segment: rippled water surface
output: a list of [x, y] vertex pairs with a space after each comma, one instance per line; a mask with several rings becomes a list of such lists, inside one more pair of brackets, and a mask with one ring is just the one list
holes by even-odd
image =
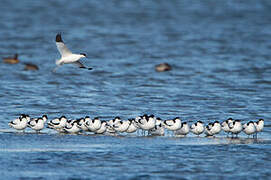
[[[267, 1], [188, 1], [160, 1], [142, 0], [128, 1], [124, 0], [114, 1], [101, 0], [97, 1], [78, 1], [50, 0], [46, 1], [26, 0], [1, 0], [0, 5], [0, 58], [19, 53], [20, 64], [12, 65], [0, 63], [0, 146], [1, 179], [66, 179], [70, 178], [89, 179], [244, 179], [270, 179], [271, 136], [270, 132], [271, 72], [271, 3]], [[217, 138], [195, 137], [191, 134], [187, 138], [163, 137], [138, 137], [137, 135], [112, 137], [88, 135], [59, 135], [47, 129], [40, 135], [30, 133], [20, 134], [10, 130], [7, 123], [21, 113], [26, 113], [36, 116], [46, 113], [50, 119], [64, 114], [71, 118], [78, 118], [85, 115], [98, 116], [107, 121], [117, 115], [124, 119], [145, 113], [154, 114], [164, 119], [180, 116], [183, 120], [191, 122], [201, 120], [206, 123], [215, 120], [221, 121], [231, 117], [248, 121], [264, 118], [267, 126], [257, 140], [249, 139], [242, 133], [240, 139], [228, 139], [223, 133]], [[62, 31], [63, 41], [76, 53], [83, 52], [89, 56], [83, 60], [86, 65], [94, 68], [91, 72], [65, 65], [55, 73], [51, 72], [59, 55], [55, 46], [55, 34]], [[172, 71], [159, 73], [155, 72], [154, 65], [167, 61], [172, 67]], [[40, 71], [23, 71], [23, 62], [31, 62], [39, 65]]]

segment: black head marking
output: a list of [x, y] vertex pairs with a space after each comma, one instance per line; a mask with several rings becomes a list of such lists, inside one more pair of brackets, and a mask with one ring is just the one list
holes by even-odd
[[60, 33], [59, 32], [56, 36], [56, 42], [60, 42], [65, 43], [63, 41]]
[[84, 53], [79, 53], [82, 55], [86, 57], [87, 55]]
[[154, 118], [154, 115], [152, 114], [148, 117]]
[[143, 117], [147, 118], [148, 116], [149, 115], [145, 114], [141, 117]]

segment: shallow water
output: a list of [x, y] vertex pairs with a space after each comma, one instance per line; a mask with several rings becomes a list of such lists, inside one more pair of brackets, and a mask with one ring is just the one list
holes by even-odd
[[[270, 175], [270, 124], [271, 80], [270, 42], [271, 34], [271, 3], [267, 1], [207, 1], [194, 3], [190, 1], [105, 1], [75, 1], [67, 5], [66, 1], [5, 0], [0, 2], [0, 56], [5, 57], [18, 52], [20, 61], [36, 63], [41, 69], [36, 72], [23, 71], [23, 64], [11, 65], [1, 63], [0, 80], [0, 161], [2, 165], [0, 175], [6, 179], [27, 179], [31, 178], [58, 179], [78, 178], [119, 179], [137, 178], [146, 179], [171, 179], [175, 178], [194, 179], [268, 179]], [[242, 133], [241, 139], [230, 140], [223, 134], [216, 139], [198, 138], [191, 135], [187, 138], [123, 136], [119, 137], [58, 135], [47, 129], [42, 135], [13, 133], [6, 124], [21, 113], [25, 113], [37, 116], [46, 113], [50, 119], [64, 114], [71, 118], [78, 118], [85, 115], [98, 116], [106, 120], [118, 115], [125, 119], [144, 113], [154, 114], [164, 119], [180, 116], [183, 120], [191, 122], [198, 120], [205, 122], [216, 120], [222, 121], [230, 117], [241, 119], [245, 122], [261, 118], [265, 119], [267, 125], [258, 140], [247, 139]], [[54, 62], [59, 56], [54, 43], [57, 32], [62, 32], [64, 42], [75, 52], [85, 52], [89, 57], [82, 61], [95, 69], [91, 71], [85, 71], [68, 65], [59, 69], [56, 74], [50, 71], [55, 67]], [[165, 61], [174, 66], [172, 71], [160, 73], [155, 72], [154, 66]]]

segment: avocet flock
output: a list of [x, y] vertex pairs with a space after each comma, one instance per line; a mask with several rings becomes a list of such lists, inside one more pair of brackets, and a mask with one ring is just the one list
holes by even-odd
[[171, 120], [161, 120], [160, 118], [153, 115], [149, 115], [137, 116], [136, 118], [125, 120], [121, 120], [120, 117], [116, 117], [113, 119], [108, 121], [100, 120], [100, 118], [96, 117], [92, 119], [88, 116], [79, 119], [73, 120], [69, 120], [64, 116], [59, 117], [48, 122], [48, 118], [46, 114], [41, 117], [31, 119], [29, 115], [21, 114], [18, 118], [10, 122], [9, 125], [10, 127], [20, 131], [24, 131], [28, 127], [38, 133], [45, 127], [47, 121], [47, 128], [52, 129], [60, 133], [74, 134], [85, 133], [89, 133], [109, 135], [116, 135], [122, 133], [135, 133], [143, 135], [164, 136], [167, 132], [175, 136], [186, 136], [190, 132], [198, 136], [204, 133], [207, 136], [214, 136], [220, 133], [222, 130], [232, 137], [236, 136], [243, 131], [248, 137], [253, 134], [253, 137], [257, 138], [257, 134], [263, 130], [264, 126], [264, 120], [260, 119], [257, 121], [250, 121], [246, 123], [242, 124], [240, 120], [234, 120], [230, 118], [226, 120], [221, 123], [217, 121], [212, 122], [205, 125], [202, 121], [198, 121], [189, 126], [188, 122], [182, 122], [180, 118], [177, 117]]

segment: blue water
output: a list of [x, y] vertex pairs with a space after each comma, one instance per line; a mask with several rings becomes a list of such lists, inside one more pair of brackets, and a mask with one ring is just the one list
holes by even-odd
[[[79, 1], [50, 0], [46, 1], [26, 0], [1, 0], [0, 5], [0, 58], [8, 56], [18, 52], [21, 63], [14, 65], [0, 63], [0, 171], [1, 179], [190, 179], [270, 179], [271, 133], [270, 129], [271, 75], [271, 13], [271, 3], [267, 0], [255, 1], [251, 0], [243, 1], [192, 1], [188, 0], [178, 1], [125, 0], [113, 1], [102, 0], [92, 1], [83, 0]], [[32, 134], [30, 130], [26, 134], [15, 133], [9, 129], [7, 123], [21, 113], [26, 113], [36, 117], [46, 113], [50, 120], [63, 114], [70, 118], [78, 118], [86, 115], [97, 116], [107, 121], [117, 115], [124, 119], [147, 113], [166, 119], [178, 116], [189, 123], [199, 120], [206, 122], [217, 120], [221, 121], [231, 117], [246, 121], [264, 118], [267, 125], [257, 140], [249, 139], [243, 134], [237, 139], [228, 139], [223, 133], [215, 138], [196, 137], [190, 134], [187, 138], [163, 137], [139, 137], [135, 135], [117, 137], [85, 135], [59, 135], [47, 129], [41, 134]], [[55, 46], [55, 35], [61, 31], [63, 40], [73, 52], [86, 53], [89, 57], [83, 61], [86, 65], [93, 67], [93, 71], [85, 71], [66, 64], [55, 73], [51, 72], [59, 55]], [[154, 65], [165, 62], [172, 64], [172, 71], [159, 73], [155, 72]], [[39, 65], [40, 71], [23, 71], [23, 62], [31, 62]]]

